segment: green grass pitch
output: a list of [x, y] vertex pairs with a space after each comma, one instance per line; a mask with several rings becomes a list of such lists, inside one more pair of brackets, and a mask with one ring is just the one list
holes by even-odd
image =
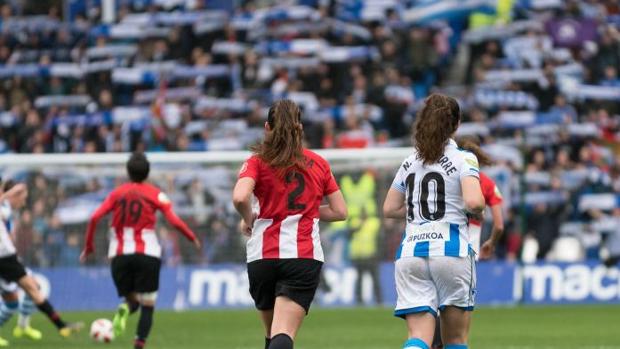
[[[620, 306], [611, 306], [568, 306], [500, 308], [482, 308], [475, 311], [471, 334], [470, 349], [570, 349], [620, 349]], [[146, 348], [153, 349], [263, 349], [262, 329], [256, 312], [248, 310], [219, 311], [199, 312], [157, 312], [153, 332]], [[296, 342], [296, 349], [401, 349], [406, 332], [403, 320], [391, 317], [391, 310], [386, 308], [370, 308], [366, 309], [314, 309], [306, 320]], [[127, 333], [110, 344], [96, 344], [89, 339], [87, 330], [71, 339], [61, 339], [41, 315], [37, 313], [33, 324], [44, 331], [45, 337], [39, 342], [12, 339], [10, 333], [14, 325], [14, 320], [0, 331], [3, 338], [11, 339], [13, 348], [43, 348], [47, 349], [66, 348], [88, 349], [93, 348], [132, 348], [132, 339], [137, 317], [131, 318]], [[77, 312], [65, 314], [67, 319], [84, 321], [88, 326], [92, 320], [102, 317], [111, 318], [112, 313]]]

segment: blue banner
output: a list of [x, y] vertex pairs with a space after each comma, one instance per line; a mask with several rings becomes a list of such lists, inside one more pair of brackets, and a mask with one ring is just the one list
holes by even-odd
[[[620, 301], [620, 269], [609, 268], [593, 262], [583, 263], [543, 263], [520, 266], [514, 263], [499, 261], [478, 263], [477, 272], [476, 305], [553, 304], [611, 303]], [[248, 280], [244, 264], [223, 264], [205, 267], [187, 266], [162, 268], [158, 304], [158, 308], [176, 310], [226, 308], [251, 308], [254, 304], [248, 292]], [[37, 269], [36, 275], [44, 291], [49, 292], [53, 304], [62, 310], [101, 310], [114, 309], [119, 301], [108, 268], [102, 267], [89, 268], [79, 267]], [[355, 292], [358, 275], [353, 267], [335, 267], [327, 266], [324, 270], [324, 285], [317, 291], [316, 304], [325, 307], [345, 307], [357, 305]], [[393, 306], [396, 299], [394, 281], [394, 264], [386, 262], [379, 265], [379, 281], [384, 305]], [[362, 299], [364, 304], [373, 304], [372, 281], [367, 275], [362, 280]]]
[[596, 262], [567, 264], [563, 263], [544, 263], [523, 266], [521, 272], [523, 287], [522, 301], [526, 304], [557, 304], [580, 303], [618, 303], [620, 299], [620, 273], [618, 267], [608, 268]]
[[[205, 267], [183, 266], [174, 268], [164, 267], [161, 272], [158, 308], [179, 310], [192, 309], [233, 308], [253, 307], [253, 302], [248, 292], [248, 281], [245, 265], [233, 264], [224, 264]], [[61, 310], [103, 310], [115, 308], [119, 300], [108, 268], [102, 267], [89, 268], [79, 267], [39, 269], [37, 275], [44, 291], [49, 291], [52, 302]], [[514, 263], [479, 263], [478, 271], [477, 304], [514, 304], [513, 290], [515, 269]], [[357, 305], [355, 292], [358, 275], [353, 267], [333, 267], [327, 266], [324, 270], [324, 282], [326, 287], [321, 287], [317, 293], [317, 304], [326, 307], [344, 307]], [[396, 298], [394, 283], [394, 263], [382, 263], [379, 267], [380, 283], [383, 302], [386, 306], [394, 305]], [[372, 304], [372, 280], [365, 276], [362, 280], [362, 300], [368, 304]]]

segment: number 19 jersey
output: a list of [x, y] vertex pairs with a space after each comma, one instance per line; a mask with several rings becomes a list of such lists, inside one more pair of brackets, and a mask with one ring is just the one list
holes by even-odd
[[257, 201], [257, 211], [258, 216], [254, 223], [251, 236], [247, 243], [247, 262], [265, 259], [291, 259], [296, 258], [317, 260], [322, 262], [324, 258], [319, 235], [319, 208], [323, 198], [339, 190], [327, 161], [312, 151], [304, 149], [303, 153], [306, 165], [304, 169], [289, 169], [281, 173], [255, 155], [251, 157], [243, 164], [238, 178], [252, 178], [255, 182], [254, 195]]
[[391, 186], [405, 195], [407, 214], [407, 222], [405, 234], [397, 253], [396, 259], [413, 256], [418, 257], [444, 256], [465, 257], [470, 254], [469, 238], [466, 214], [462, 196], [461, 179], [467, 176], [479, 177], [479, 166], [476, 156], [472, 153], [458, 148], [455, 141], [450, 139], [442, 156], [436, 164], [424, 165], [415, 152], [404, 161], [399, 169]]
[[86, 250], [90, 251], [94, 250], [94, 234], [97, 223], [101, 218], [111, 212], [113, 214], [110, 226], [110, 242], [108, 252], [110, 258], [121, 255], [136, 254], [142, 254], [160, 258], [162, 252], [155, 229], [157, 218], [157, 211], [161, 211], [168, 222], [192, 242], [197, 238], [187, 225], [174, 213], [171, 202], [167, 196], [155, 186], [147, 183], [141, 183], [130, 182], [121, 185], [111, 192], [98, 209], [93, 213], [87, 229], [86, 244]]

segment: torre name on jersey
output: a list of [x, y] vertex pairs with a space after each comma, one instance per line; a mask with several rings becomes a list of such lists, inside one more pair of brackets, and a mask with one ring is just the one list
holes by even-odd
[[448, 176], [452, 174], [457, 172], [457, 169], [446, 155], [443, 155], [439, 160], [439, 164], [444, 170]]
[[[448, 176], [452, 174], [453, 173], [457, 172], [457, 169], [446, 155], [444, 155], [439, 159], [439, 164], [444, 170]], [[407, 171], [411, 165], [407, 160], [403, 165], [404, 170]]]

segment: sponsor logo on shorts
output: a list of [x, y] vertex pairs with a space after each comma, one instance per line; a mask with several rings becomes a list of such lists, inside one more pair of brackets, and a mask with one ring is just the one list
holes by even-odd
[[419, 233], [408, 237], [407, 242], [425, 241], [434, 240], [443, 240], [444, 238], [443, 234], [442, 233], [434, 232], [425, 232], [423, 233]]

